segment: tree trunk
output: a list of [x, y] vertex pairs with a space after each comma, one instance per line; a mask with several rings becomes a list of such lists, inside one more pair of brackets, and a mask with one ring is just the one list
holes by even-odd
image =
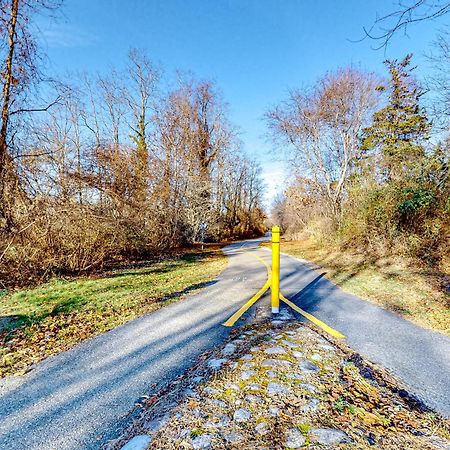
[[4, 80], [2, 99], [2, 109], [0, 135], [0, 213], [5, 223], [6, 228], [12, 227], [12, 191], [17, 179], [8, 146], [8, 125], [10, 114], [10, 105], [11, 87], [13, 83], [13, 65], [15, 42], [15, 34], [18, 12], [19, 0], [12, 0], [11, 5], [11, 17], [8, 26], [8, 48], [5, 69], [3, 76]]

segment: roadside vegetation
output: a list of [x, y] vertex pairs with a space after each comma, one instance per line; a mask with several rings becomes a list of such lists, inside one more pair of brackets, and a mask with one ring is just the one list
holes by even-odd
[[[293, 168], [293, 181], [274, 203], [272, 213], [274, 223], [281, 225], [286, 241], [284, 251], [318, 263], [326, 269], [329, 278], [344, 289], [374, 301], [418, 323], [449, 334], [450, 314], [448, 287], [450, 276], [450, 177], [449, 98], [434, 97], [435, 115], [423, 105], [425, 92], [415, 74], [411, 54], [402, 59], [385, 61], [387, 79], [350, 67], [328, 73], [319, 79], [312, 89], [293, 91], [287, 99], [267, 113], [267, 121], [275, 141], [289, 149], [287, 155]], [[441, 69], [448, 66], [450, 59], [444, 48], [439, 47], [434, 59]]]
[[371, 301], [412, 321], [418, 325], [444, 333], [450, 336], [450, 304], [449, 279], [434, 269], [418, 265], [416, 260], [398, 256], [372, 257], [354, 250], [345, 250], [337, 246], [333, 246], [328, 242], [317, 242], [310, 239], [295, 241], [283, 240], [281, 246], [282, 252], [316, 263], [325, 270], [325, 277], [344, 290], [360, 297]]
[[115, 261], [131, 258], [147, 259], [166, 251], [198, 242], [216, 242], [231, 238], [256, 236], [264, 230], [264, 215], [261, 205], [262, 186], [259, 165], [245, 154], [235, 126], [230, 122], [228, 109], [219, 89], [213, 82], [177, 72], [176, 76], [164, 72], [163, 68], [152, 63], [143, 51], [132, 49], [124, 69], [112, 68], [102, 73], [69, 74], [65, 79], [42, 73], [39, 24], [46, 17], [60, 15], [61, 0], [18, 1], [0, 0], [0, 7], [0, 93], [0, 288], [38, 284], [56, 275], [90, 274]]
[[85, 339], [109, 330], [146, 313], [151, 312], [203, 287], [226, 267], [226, 258], [217, 247], [211, 247], [206, 250], [195, 252], [184, 252], [175, 257], [157, 262], [141, 263], [131, 267], [87, 278], [67, 279], [55, 278], [35, 288], [19, 290], [8, 293], [4, 290], [0, 301], [0, 376], [22, 374], [33, 364], [51, 355], [67, 349]]

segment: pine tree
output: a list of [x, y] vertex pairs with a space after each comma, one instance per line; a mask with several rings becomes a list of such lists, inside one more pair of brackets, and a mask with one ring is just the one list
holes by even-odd
[[[373, 115], [373, 124], [364, 130], [362, 144], [364, 150], [379, 152], [379, 161], [381, 172], [387, 179], [400, 179], [407, 175], [418, 161], [424, 156], [424, 142], [428, 137], [431, 125], [421, 107], [419, 102], [423, 92], [411, 76], [411, 72], [415, 69], [410, 66], [412, 54], [408, 54], [402, 61], [394, 60], [386, 60], [385, 64], [390, 74], [389, 86], [389, 103]], [[386, 87], [379, 87], [383, 91]]]

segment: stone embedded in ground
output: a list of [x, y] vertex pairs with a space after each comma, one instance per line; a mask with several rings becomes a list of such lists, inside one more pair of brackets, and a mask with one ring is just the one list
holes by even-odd
[[320, 361], [322, 360], [322, 356], [320, 354], [316, 353], [312, 355], [311, 358], [312, 360], [316, 361]]
[[192, 382], [196, 384], [200, 383], [203, 379], [203, 377], [201, 376], [197, 376], [193, 378], [192, 381]]
[[223, 435], [224, 439], [229, 443], [237, 443], [241, 441], [243, 436], [237, 433], [228, 433]]
[[146, 450], [148, 447], [151, 441], [151, 437], [147, 435], [140, 435], [134, 437], [126, 444], [120, 449], [123, 450]]
[[317, 365], [310, 361], [306, 360], [299, 363], [299, 368], [304, 372], [309, 373], [313, 373], [318, 372], [321, 370], [320, 369]]
[[314, 438], [314, 442], [317, 442], [324, 445], [332, 445], [342, 443], [348, 443], [352, 441], [347, 434], [340, 430], [332, 428], [314, 428], [310, 430], [310, 435]]
[[271, 367], [269, 368], [283, 367], [292, 366], [291, 362], [286, 360], [272, 359], [266, 359], [262, 361], [261, 366], [262, 367]]
[[335, 348], [332, 346], [328, 344], [319, 344], [319, 347], [325, 350], [330, 351], [335, 351]]
[[192, 445], [195, 450], [200, 450], [209, 449], [211, 448], [211, 444], [212, 436], [208, 434], [203, 434], [201, 435], [196, 437], [192, 439]]
[[297, 351], [293, 351], [292, 353], [295, 358], [300, 359], [304, 358], [305, 357], [304, 353]]
[[254, 391], [258, 391], [262, 388], [261, 387], [259, 384], [255, 383], [250, 383], [244, 388], [247, 390]]
[[144, 428], [147, 431], [154, 433], [158, 431], [169, 422], [170, 415], [168, 414], [165, 415], [154, 419], [150, 421], [145, 423]]
[[245, 396], [245, 400], [251, 403], [262, 403], [263, 401], [262, 397], [256, 395], [250, 394], [249, 394]]
[[265, 352], [267, 354], [273, 355], [280, 354], [286, 354], [286, 350], [283, 348], [279, 346], [274, 346], [276, 347], [271, 347], [266, 349]]
[[267, 394], [270, 396], [276, 395], [289, 393], [291, 391], [290, 388], [274, 382], [270, 382], [267, 387]]
[[241, 390], [240, 389], [239, 385], [238, 385], [234, 383], [226, 383], [225, 386], [226, 389], [231, 389], [237, 391]]
[[221, 408], [227, 408], [227, 404], [224, 401], [220, 400], [214, 399], [212, 402], [217, 406]]
[[228, 415], [224, 414], [219, 414], [218, 417], [219, 421], [218, 419], [217, 426], [220, 427], [224, 427], [228, 425], [231, 421], [231, 419]]
[[179, 434], [179, 438], [182, 439], [183, 439], [190, 435], [191, 431], [189, 428], [184, 428]]
[[192, 411], [192, 415], [196, 418], [206, 418], [208, 417], [206, 413], [205, 415], [205, 412], [199, 408], [194, 408]]
[[277, 376], [277, 372], [273, 371], [274, 370], [270, 370], [266, 372], [266, 376], [270, 378], [276, 378]]
[[210, 396], [218, 394], [219, 392], [218, 390], [212, 387], [205, 387], [203, 391], [206, 395]]
[[256, 433], [262, 436], [268, 433], [269, 432], [269, 428], [267, 422], [262, 422], [257, 425], [256, 424], [255, 431]]
[[219, 359], [215, 358], [208, 361], [208, 365], [210, 369], [217, 370], [221, 368], [223, 364], [227, 362], [229, 360], [227, 359]]
[[295, 449], [300, 448], [305, 444], [306, 440], [302, 433], [298, 429], [294, 428], [291, 428], [286, 434], [286, 438], [285, 445], [286, 447]]
[[205, 422], [202, 426], [202, 428], [209, 430], [216, 431], [217, 427], [217, 426], [214, 422], [208, 421], [209, 422]]
[[190, 388], [186, 388], [188, 389], [185, 389], [184, 394], [185, 396], [193, 398], [198, 399], [199, 397], [198, 393], [194, 391]]
[[255, 347], [251, 347], [250, 350], [252, 352], [258, 352], [260, 349], [260, 347], [256, 346]]
[[295, 336], [297, 333], [293, 331], [287, 331], [284, 333], [291, 336]]
[[297, 380], [302, 380], [303, 378], [300, 374], [296, 373], [287, 373], [286, 376], [287, 378]]
[[254, 362], [248, 361], [246, 362], [245, 362], [241, 365], [241, 369], [251, 369], [255, 366]]
[[251, 416], [251, 412], [248, 410], [244, 408], [239, 408], [241, 409], [236, 410], [233, 416], [233, 419], [237, 422], [245, 422], [249, 420]]
[[268, 411], [271, 416], [277, 417], [279, 415], [280, 411], [281, 410], [277, 407], [272, 406], [270, 407], [269, 407]]
[[302, 388], [305, 390], [310, 392], [313, 393], [317, 391], [317, 388], [313, 385], [309, 383], [301, 383], [300, 386]]
[[253, 355], [251, 354], [246, 354], [239, 359], [241, 360], [248, 361], [252, 359], [253, 359]]
[[246, 370], [248, 371], [243, 371], [240, 378], [243, 380], [248, 380], [253, 376], [255, 375], [256, 371], [254, 370]]
[[222, 351], [222, 354], [226, 356], [229, 356], [233, 354], [236, 350], [236, 345], [232, 344], [233, 343], [228, 343], [224, 348]]
[[299, 347], [299, 344], [285, 339], [281, 341], [281, 343], [291, 348], [295, 348]]
[[302, 411], [305, 412], [313, 412], [317, 410], [320, 403], [320, 402], [318, 399], [314, 398], [312, 398], [306, 405], [302, 407]]
[[308, 328], [306, 327], [299, 327], [298, 326], [297, 331], [304, 335], [317, 339], [323, 340], [323, 339], [318, 337], [318, 335]]

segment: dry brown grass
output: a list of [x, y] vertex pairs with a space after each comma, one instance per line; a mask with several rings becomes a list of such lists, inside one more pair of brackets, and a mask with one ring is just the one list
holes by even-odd
[[399, 314], [403, 317], [425, 327], [450, 335], [450, 297], [448, 289], [449, 272], [445, 273], [438, 270], [419, 266], [411, 260], [403, 257], [377, 257], [353, 251], [344, 251], [336, 247], [321, 244], [310, 239], [298, 241], [283, 241], [281, 245], [282, 252], [311, 261], [323, 267], [327, 272], [325, 276], [331, 281], [346, 291], [368, 300]]

